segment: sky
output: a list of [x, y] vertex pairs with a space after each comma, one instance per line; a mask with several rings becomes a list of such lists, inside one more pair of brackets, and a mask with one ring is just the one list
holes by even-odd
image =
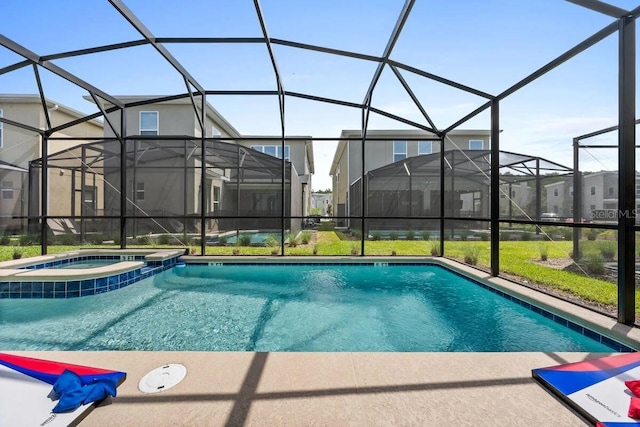
[[[500, 93], [613, 21], [608, 17], [563, 0], [539, 0], [532, 2], [508, 0], [459, 1], [417, 0], [391, 55], [391, 59], [494, 95]], [[500, 102], [501, 149], [540, 156], [572, 167], [572, 138], [617, 124], [617, 34], [613, 35]], [[262, 0], [261, 5], [269, 37], [381, 56], [405, 1], [396, 0], [326, 0], [320, 1]], [[142, 38], [106, 0], [83, 1], [10, 0], [3, 5], [1, 33], [40, 56]], [[262, 35], [253, 0], [123, 0], [126, 4], [156, 37], [258, 37]], [[181, 76], [149, 45], [53, 61], [57, 65], [111, 95], [168, 95], [187, 92]], [[276, 90], [276, 79], [265, 44], [191, 44], [164, 45], [206, 90], [229, 89]], [[275, 45], [274, 54], [285, 90], [361, 103], [378, 64], [372, 62]], [[287, 97], [285, 101], [285, 134], [337, 138], [342, 130], [361, 128], [361, 110]], [[243, 135], [278, 135], [281, 127], [276, 96], [207, 96], [207, 100]], [[439, 129], [445, 128], [483, 104], [485, 99], [408, 72], [401, 73]], [[386, 66], [373, 93], [373, 106], [422, 124], [428, 124], [391, 70]], [[90, 114], [97, 108], [82, 98], [88, 93], [46, 70], [39, 69], [47, 98]], [[337, 142], [314, 142], [315, 170], [313, 189], [318, 190], [330, 187], [329, 169]], [[0, 93], [38, 93], [31, 66], [0, 75]], [[617, 151], [589, 149], [580, 153], [582, 170], [616, 170]], [[370, 118], [369, 129], [408, 129], [408, 125], [374, 114]], [[486, 111], [463, 125], [459, 129], [489, 129], [489, 115]], [[21, 57], [0, 46], [0, 68], [22, 61]], [[609, 3], [629, 10], [640, 5], [640, 0], [613, 0]], [[615, 145], [617, 136], [614, 132], [588, 142]]]

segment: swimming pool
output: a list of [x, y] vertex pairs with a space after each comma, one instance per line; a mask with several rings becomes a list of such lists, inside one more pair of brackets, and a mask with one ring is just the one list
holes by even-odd
[[579, 351], [598, 352], [629, 351], [616, 342], [537, 308], [526, 307], [440, 266], [434, 265], [225, 265], [215, 267], [203, 266], [176, 267], [117, 291], [81, 298], [70, 299], [0, 300], [0, 350], [157, 350], [226, 351], [390, 351], [399, 352], [422, 351]]
[[243, 238], [249, 238], [249, 245], [266, 245], [269, 239], [273, 239], [278, 242], [280, 242], [281, 235], [280, 231], [242, 231], [238, 234], [235, 232], [212, 236], [207, 242], [208, 245], [219, 245], [220, 237], [224, 237], [226, 245], [236, 245], [238, 242], [238, 235], [241, 242], [242, 243]]

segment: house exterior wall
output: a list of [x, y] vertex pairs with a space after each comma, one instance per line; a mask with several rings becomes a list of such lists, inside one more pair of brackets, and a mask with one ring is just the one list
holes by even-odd
[[[42, 157], [42, 140], [39, 134], [4, 123], [3, 128], [3, 143], [0, 153], [0, 160], [28, 170], [31, 161]], [[0, 109], [4, 112], [2, 117], [40, 129], [47, 129], [47, 123], [40, 97], [36, 95], [0, 95]], [[48, 209], [49, 215], [59, 215], [70, 216], [81, 214], [80, 205], [76, 210], [72, 203], [71, 172], [51, 167], [48, 171], [49, 190]], [[52, 137], [62, 137], [87, 138], [86, 142], [78, 139], [71, 141], [49, 140], [47, 144], [47, 154], [53, 154], [71, 147], [88, 142], [103, 135], [102, 122], [91, 120], [54, 133]], [[27, 178], [22, 180], [9, 180], [21, 185], [14, 190], [14, 195], [20, 194], [21, 198], [12, 202], [10, 208], [6, 203], [0, 204], [0, 216], [15, 216], [40, 213], [40, 199], [33, 197], [32, 201], [37, 200], [38, 204], [30, 207], [27, 195]], [[48, 111], [52, 127], [56, 127], [85, 116], [82, 113], [47, 100]], [[102, 209], [103, 199], [98, 197], [96, 209]], [[102, 179], [94, 184], [101, 189], [103, 185]], [[76, 185], [79, 190], [81, 183], [78, 179]]]
[[[359, 130], [344, 130], [341, 134], [341, 139], [338, 144], [330, 172], [333, 184], [333, 215], [340, 215], [338, 207], [343, 203], [349, 206], [349, 186], [362, 177], [362, 140], [350, 140], [346, 138], [358, 138], [361, 134]], [[394, 162], [394, 141], [406, 141], [407, 149], [407, 157], [413, 157], [419, 155], [419, 145], [420, 141], [415, 138], [425, 137], [425, 141], [435, 136], [431, 133], [411, 130], [369, 130], [366, 136], [382, 140], [369, 140], [365, 141], [364, 173], [371, 171]], [[445, 150], [459, 149], [469, 150], [469, 140], [477, 140], [482, 141], [482, 146], [475, 148], [482, 149], [490, 149], [490, 130], [459, 130], [450, 132], [444, 142]], [[430, 209], [433, 204], [429, 194], [419, 202], [423, 209]], [[441, 152], [441, 143], [436, 140], [431, 143], [432, 153]], [[343, 215], [350, 215], [348, 207]], [[338, 180], [336, 174], [341, 175]], [[343, 179], [346, 173], [347, 179]]]

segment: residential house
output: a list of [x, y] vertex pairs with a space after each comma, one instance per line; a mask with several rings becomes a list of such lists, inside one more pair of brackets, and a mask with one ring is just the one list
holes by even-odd
[[312, 193], [311, 206], [311, 210], [315, 209], [319, 210], [321, 216], [325, 216], [329, 215], [331, 209], [328, 207], [332, 204], [333, 195], [330, 193]]
[[[380, 217], [397, 216], [439, 216], [442, 197], [440, 185], [440, 158], [441, 144], [433, 134], [416, 130], [368, 130], [363, 170], [361, 130], [343, 130], [329, 171], [333, 181], [333, 215], [337, 217], [359, 215], [362, 196], [362, 173], [367, 177], [366, 188], [367, 215]], [[487, 213], [489, 207], [486, 180], [473, 165], [469, 167], [469, 156], [459, 153], [476, 152], [480, 155], [477, 160], [485, 164], [490, 144], [490, 130], [457, 130], [449, 133], [444, 142], [444, 151], [452, 153], [450, 161], [460, 166], [457, 172], [474, 178], [465, 182], [459, 174], [445, 186], [445, 198], [451, 199], [445, 205], [448, 215], [464, 213], [475, 216], [480, 216]], [[338, 224], [346, 226], [347, 222], [339, 217]]]
[[[617, 221], [618, 215], [618, 171], [601, 171], [594, 173], [586, 173], [582, 176], [581, 197], [581, 217], [588, 221], [605, 222]], [[573, 219], [573, 211], [574, 183], [572, 177], [566, 177], [545, 186], [547, 199], [546, 208], [548, 212], [556, 213], [560, 218]], [[636, 208], [640, 209], [640, 175], [636, 175]]]
[[[28, 171], [32, 161], [43, 156], [41, 135], [31, 130], [0, 122], [0, 181], [2, 192], [0, 199], [0, 217], [3, 218], [0, 232], [21, 232], [27, 223], [17, 218], [31, 214], [36, 216], [40, 211], [40, 200], [34, 184], [31, 192], [28, 191], [29, 181]], [[47, 115], [39, 95], [0, 94], [0, 117], [24, 124], [35, 129], [45, 130], [49, 128], [47, 121], [48, 114], [51, 128], [55, 128], [85, 116], [85, 114], [51, 100], [46, 100]], [[63, 169], [49, 169], [48, 174], [49, 188], [48, 215], [72, 216], [81, 214], [84, 202], [90, 203], [93, 209], [102, 209], [103, 200], [98, 196], [102, 190], [98, 187], [91, 187], [88, 183], [85, 188], [87, 192], [81, 197], [74, 198], [74, 192], [70, 190], [73, 180], [80, 181], [81, 177]], [[86, 143], [103, 136], [103, 123], [98, 120], [90, 120], [53, 133], [50, 138], [76, 138], [72, 141], [50, 140], [47, 149], [49, 154], [56, 153], [75, 145]], [[39, 179], [39, 173], [33, 172], [32, 179]]]
[[[195, 231], [199, 229], [197, 218], [202, 212], [211, 217], [205, 226], [208, 233], [230, 229], [279, 229], [281, 215], [298, 217], [284, 225], [294, 231], [300, 229], [303, 217], [309, 214], [311, 177], [314, 171], [312, 144], [309, 137], [287, 137], [283, 151], [281, 141], [273, 137], [243, 136], [210, 104], [206, 104], [205, 130], [206, 144], [204, 169], [201, 162], [201, 130], [198, 118], [190, 98], [186, 98], [141, 105], [145, 101], [159, 97], [143, 96], [117, 96], [123, 103], [136, 105], [126, 108], [127, 153], [132, 153], [127, 165], [127, 187], [128, 213], [141, 217], [178, 217], [173, 221], [140, 220], [134, 234], [145, 231], [164, 232], [184, 231]], [[110, 215], [118, 215], [120, 209], [118, 188], [120, 188], [119, 157], [115, 156], [107, 166], [106, 179], [113, 182], [105, 190], [105, 199], [113, 201], [106, 207]], [[108, 116], [116, 130], [120, 125], [119, 111]], [[202, 206], [201, 187], [203, 168], [206, 172], [204, 206]], [[109, 125], [104, 127], [105, 138], [114, 138], [115, 134]], [[284, 185], [282, 181], [283, 166], [286, 171]]]

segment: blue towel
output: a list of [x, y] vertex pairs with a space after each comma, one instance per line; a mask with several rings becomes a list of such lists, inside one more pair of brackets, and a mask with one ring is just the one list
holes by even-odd
[[117, 380], [109, 378], [93, 378], [87, 383], [83, 382], [83, 379], [75, 373], [66, 369], [53, 385], [54, 400], [59, 399], [57, 404], [53, 409], [54, 413], [66, 412], [76, 410], [81, 404], [86, 404], [106, 398], [108, 396], [116, 397]]

